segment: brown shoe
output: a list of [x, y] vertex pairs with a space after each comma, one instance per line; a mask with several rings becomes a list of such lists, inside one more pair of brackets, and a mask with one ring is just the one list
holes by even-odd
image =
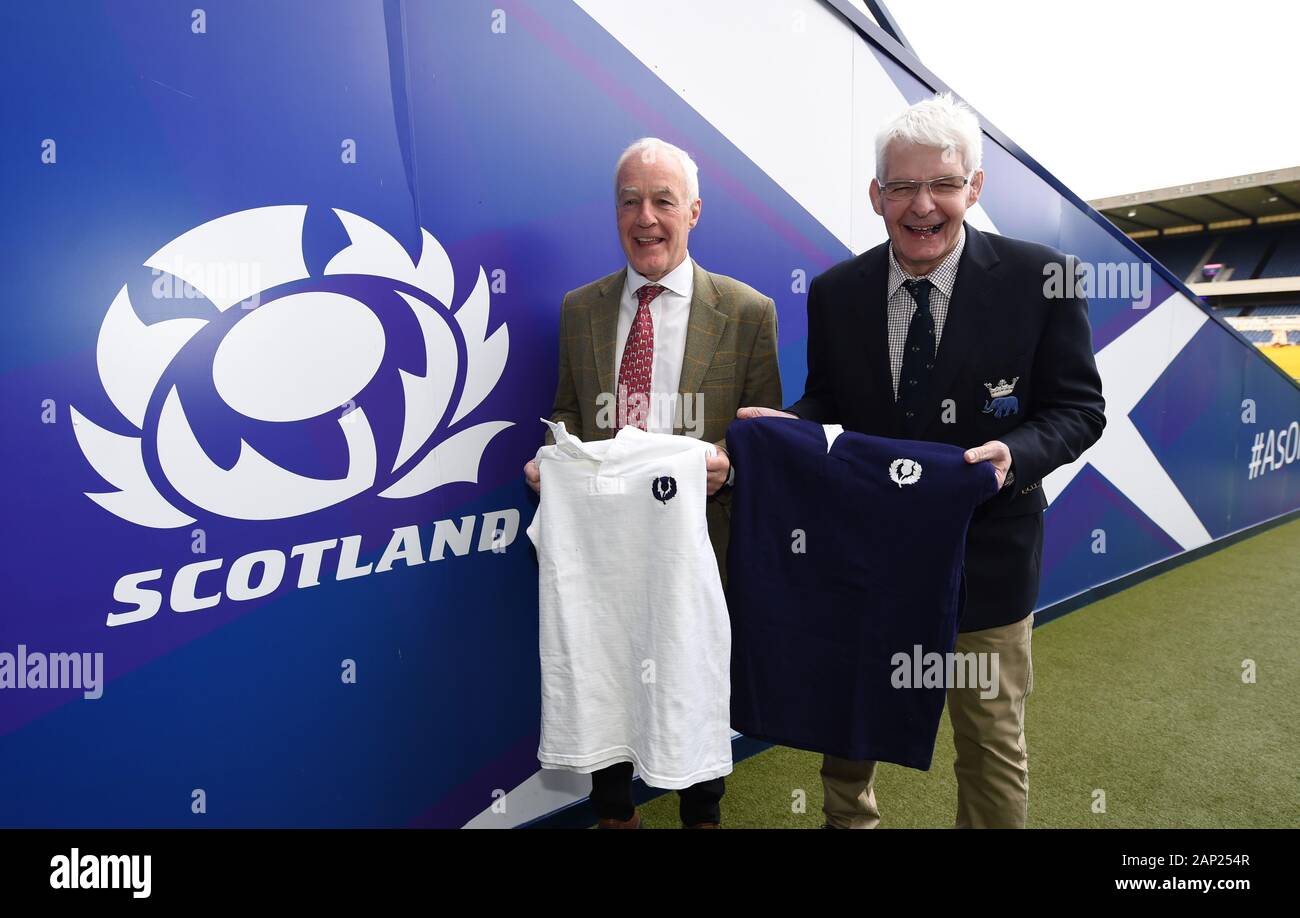
[[719, 823], [715, 822], [702, 822], [689, 826], [684, 826], [684, 828], [693, 829], [720, 829], [721, 827]]
[[597, 829], [640, 829], [642, 826], [640, 814], [638, 809], [635, 808], [631, 818], [626, 820], [607, 818], [598, 819]]

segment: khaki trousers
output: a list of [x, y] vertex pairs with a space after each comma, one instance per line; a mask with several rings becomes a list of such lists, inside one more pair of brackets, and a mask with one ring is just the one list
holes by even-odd
[[[953, 729], [956, 756], [954, 766], [958, 789], [956, 828], [1022, 828], [1026, 825], [1028, 804], [1028, 768], [1024, 726], [1024, 702], [1032, 690], [1031, 641], [1033, 614], [1018, 623], [957, 635], [956, 653], [997, 653], [999, 664], [998, 693], [986, 700], [977, 686], [947, 689], [947, 705]], [[875, 828], [881, 819], [874, 792], [875, 762], [851, 760], [825, 755], [821, 772], [824, 791], [823, 809], [827, 824], [839, 828]]]

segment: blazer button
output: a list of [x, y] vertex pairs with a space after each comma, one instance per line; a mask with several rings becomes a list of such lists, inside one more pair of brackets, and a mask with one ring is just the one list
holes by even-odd
[[908, 380], [908, 384], [911, 385], [915, 385], [917, 384], [917, 380], [913, 378]]
[[905, 412], [905, 417], [910, 418], [914, 417], [914, 412], [910, 410], [909, 410]]

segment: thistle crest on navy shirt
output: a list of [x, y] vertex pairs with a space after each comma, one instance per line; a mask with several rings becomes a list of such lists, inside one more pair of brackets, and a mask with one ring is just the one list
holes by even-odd
[[890, 463], [889, 470], [890, 479], [900, 488], [904, 485], [915, 484], [921, 478], [922, 468], [920, 463], [912, 459], [899, 458]]
[[668, 476], [660, 476], [652, 479], [651, 488], [653, 496], [663, 504], [665, 504], [677, 494], [677, 486], [675, 478]]

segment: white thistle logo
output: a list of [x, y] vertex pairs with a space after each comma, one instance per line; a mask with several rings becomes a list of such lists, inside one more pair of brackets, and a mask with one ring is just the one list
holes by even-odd
[[920, 464], [913, 459], [900, 459], [893, 460], [889, 468], [890, 479], [899, 487], [916, 483], [921, 476], [922, 468]]
[[[217, 396], [235, 412], [259, 422], [302, 422], [351, 406], [337, 421], [346, 443], [348, 467], [344, 478], [315, 478], [297, 474], [268, 459], [241, 437], [237, 461], [228, 470], [213, 462], [201, 446], [186, 415], [176, 384], [167, 390], [152, 438], [163, 475], [178, 495], [199, 509], [237, 519], [268, 520], [308, 514], [356, 496], [379, 484], [378, 453], [370, 418], [353, 400], [377, 374], [386, 351], [385, 329], [374, 312], [357, 299], [335, 292], [307, 290], [280, 296], [237, 319], [216, 347], [210, 371]], [[489, 287], [481, 266], [475, 288], [453, 314], [454, 272], [446, 252], [425, 229], [418, 263], [383, 229], [352, 213], [334, 209], [351, 242], [328, 262], [323, 275], [358, 275], [396, 280], [422, 291], [441, 308], [393, 287], [414, 314], [427, 358], [423, 376], [399, 369], [404, 404], [401, 438], [391, 470], [393, 474], [430, 442], [436, 429], [454, 426], [482, 403], [502, 376], [510, 346], [504, 324], [488, 337]], [[198, 318], [175, 318], [146, 325], [138, 318], [124, 285], [110, 306], [97, 339], [97, 366], [107, 396], [139, 435], [125, 436], [100, 427], [72, 407], [75, 436], [88, 462], [116, 491], [86, 495], [117, 517], [151, 528], [181, 527], [196, 521], [162, 494], [146, 470], [146, 412], [161, 379], [179, 353], [210, 321]], [[180, 235], [145, 262], [146, 267], [167, 271], [198, 290], [222, 313], [268, 289], [309, 278], [301, 247], [306, 205], [260, 207], [220, 217]], [[378, 494], [385, 498], [410, 498], [454, 481], [477, 482], [479, 461], [489, 442], [512, 422], [489, 420], [449, 435]], [[215, 263], [254, 267], [216, 290], [203, 269]], [[451, 408], [458, 381], [458, 345], [464, 350], [466, 366], [458, 402]]]

